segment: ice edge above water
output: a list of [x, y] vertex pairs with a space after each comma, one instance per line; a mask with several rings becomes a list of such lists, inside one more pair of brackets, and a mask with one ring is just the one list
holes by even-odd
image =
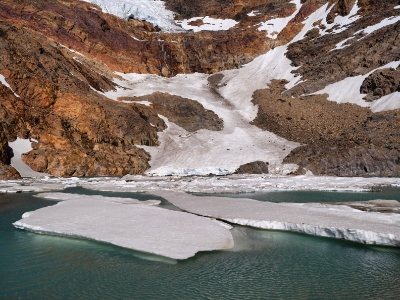
[[339, 239], [346, 240], [363, 244], [385, 246], [400, 247], [400, 240], [395, 235], [375, 232], [357, 229], [341, 228], [318, 226], [306, 224], [300, 224], [284, 222], [274, 221], [256, 220], [236, 219], [222, 218], [222, 220], [235, 224], [269, 230], [277, 230], [301, 233], [315, 236]]

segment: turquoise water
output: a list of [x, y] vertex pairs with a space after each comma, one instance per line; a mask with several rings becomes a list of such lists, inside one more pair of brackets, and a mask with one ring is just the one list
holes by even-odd
[[[378, 199], [395, 200], [400, 201], [400, 188], [390, 187], [384, 187], [376, 192], [338, 192], [334, 191], [330, 192], [322, 191], [280, 191], [262, 192], [246, 193], [228, 194], [230, 193], [222, 194], [216, 194], [214, 195], [222, 197], [245, 198], [249, 198], [261, 201], [278, 202], [307, 203], [305, 202], [338, 202], [361, 201], [373, 200]], [[210, 194], [194, 193], [194, 195], [207, 196]]]
[[[10, 224], [21, 218], [22, 213], [55, 204], [54, 202], [36, 198], [29, 194], [0, 195], [0, 299], [7, 299], [398, 299], [400, 292], [400, 249], [364, 246], [353, 243], [282, 232], [256, 230], [237, 226], [234, 230], [236, 248], [232, 251], [222, 251], [199, 253], [194, 257], [174, 264], [141, 259], [139, 253], [100, 243], [83, 240], [40, 235], [16, 229]], [[79, 189], [69, 190], [69, 192], [95, 193]], [[145, 195], [143, 199], [155, 199], [150, 195]]]

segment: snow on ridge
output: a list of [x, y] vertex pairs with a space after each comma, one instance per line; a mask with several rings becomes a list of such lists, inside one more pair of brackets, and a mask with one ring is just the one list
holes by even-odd
[[398, 100], [398, 92], [393, 93], [385, 96], [372, 102], [368, 102], [362, 99], [367, 95], [360, 93], [360, 88], [364, 80], [371, 74], [376, 71], [381, 69], [392, 68], [396, 68], [400, 65], [400, 61], [394, 61], [382, 66], [377, 68], [364, 75], [360, 75], [352, 77], [348, 77], [342, 80], [329, 85], [319, 91], [312, 93], [312, 95], [317, 94], [322, 94], [326, 93], [329, 94], [328, 100], [333, 101], [339, 103], [351, 103], [356, 104], [362, 107], [370, 107], [373, 112], [376, 112], [400, 108], [400, 103]]
[[355, 33], [356, 34], [362, 32], [367, 35], [372, 33], [373, 32], [386, 26], [392, 25], [400, 20], [400, 16], [393, 16], [384, 19], [378, 23], [374, 25], [369, 26]]
[[16, 97], [19, 98], [21, 97], [17, 94], [15, 92], [7, 82], [5, 78], [1, 73], [0, 76], [0, 83], [1, 83], [11, 90]]
[[327, 23], [326, 18], [327, 16], [334, 6], [334, 4], [331, 5], [328, 10], [327, 9], [325, 15], [322, 19], [322, 22], [320, 23], [327, 27], [323, 30], [319, 30], [321, 35], [325, 35], [329, 33], [331, 33], [327, 31], [338, 25], [341, 25], [337, 28], [335, 28], [330, 32], [335, 33], [339, 33], [347, 29], [347, 27], [357, 20], [361, 18], [361, 16], [356, 14], [358, 13], [359, 8], [358, 4], [358, 0], [357, 0], [351, 10], [347, 16], [336, 16], [333, 23], [329, 24]]
[[104, 12], [115, 15], [120, 18], [125, 19], [132, 17], [140, 20], [144, 20], [158, 26], [161, 30], [169, 32], [176, 32], [183, 30], [174, 23], [174, 13], [166, 9], [164, 1], [148, 0], [111, 0], [113, 1], [105, 0], [81, 0], [100, 6]]
[[[180, 25], [183, 29], [188, 30], [193, 30], [194, 32], [205, 31], [219, 31], [228, 30], [233, 27], [240, 22], [238, 22], [232, 19], [217, 19], [207, 16], [205, 17], [195, 17], [190, 19], [186, 19], [181, 21], [176, 21], [176, 23]], [[188, 24], [190, 23], [197, 20], [202, 20], [203, 24], [199, 26], [195, 26]]]
[[294, 18], [300, 10], [302, 6], [300, 0], [294, 0], [290, 1], [296, 5], [296, 9], [294, 13], [290, 16], [283, 18], [277, 18], [269, 20], [265, 22], [261, 23], [261, 26], [257, 29], [260, 31], [268, 31], [267, 37], [271, 38], [272, 39], [276, 39], [279, 33], [286, 27], [290, 20]]

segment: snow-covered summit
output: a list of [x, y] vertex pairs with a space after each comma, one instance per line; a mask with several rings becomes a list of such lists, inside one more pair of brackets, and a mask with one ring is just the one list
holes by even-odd
[[136, 19], [148, 21], [154, 25], [158, 26], [161, 30], [171, 32], [184, 30], [176, 25], [174, 24], [174, 13], [166, 9], [163, 1], [149, 0], [81, 0], [100, 6], [104, 12], [112, 14], [124, 19], [132, 17]]

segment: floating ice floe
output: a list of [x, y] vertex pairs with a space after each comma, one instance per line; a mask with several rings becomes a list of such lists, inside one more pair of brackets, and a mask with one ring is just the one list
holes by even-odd
[[164, 198], [176, 206], [186, 211], [200, 215], [212, 217], [232, 223], [264, 229], [291, 231], [313, 235], [347, 240], [365, 244], [379, 245], [400, 247], [400, 214], [386, 214], [356, 210], [347, 206], [315, 203], [279, 203], [263, 202], [241, 198], [200, 197], [187, 194], [167, 191], [160, 191], [152, 193]]
[[126, 204], [142, 204], [151, 206], [152, 205], [158, 205], [162, 202], [159, 200], [147, 200], [143, 201], [135, 199], [128, 198], [114, 197], [109, 197], [98, 195], [84, 195], [80, 194], [60, 193], [39, 193], [36, 197], [61, 201], [82, 200], [93, 200], [109, 202], [113, 203]]
[[50, 234], [88, 239], [107, 243], [122, 247], [175, 259], [185, 259], [193, 256], [200, 251], [207, 251], [229, 249], [233, 247], [233, 240], [230, 230], [230, 226], [221, 222], [187, 213], [169, 210], [148, 205], [119, 202], [115, 203], [100, 197], [93, 196], [89, 198], [76, 199], [60, 202], [56, 205], [43, 208], [24, 214], [22, 219], [14, 223], [15, 227], [43, 234]]
[[[228, 30], [238, 24], [238, 22], [234, 20], [230, 19], [217, 19], [208, 16], [204, 17], [195, 17], [190, 19], [186, 19], [181, 21], [176, 21], [176, 23], [186, 30], [193, 30], [194, 32], [205, 31], [215, 31]], [[204, 23], [199, 26], [191, 25], [189, 24], [193, 22], [200, 20]]]

